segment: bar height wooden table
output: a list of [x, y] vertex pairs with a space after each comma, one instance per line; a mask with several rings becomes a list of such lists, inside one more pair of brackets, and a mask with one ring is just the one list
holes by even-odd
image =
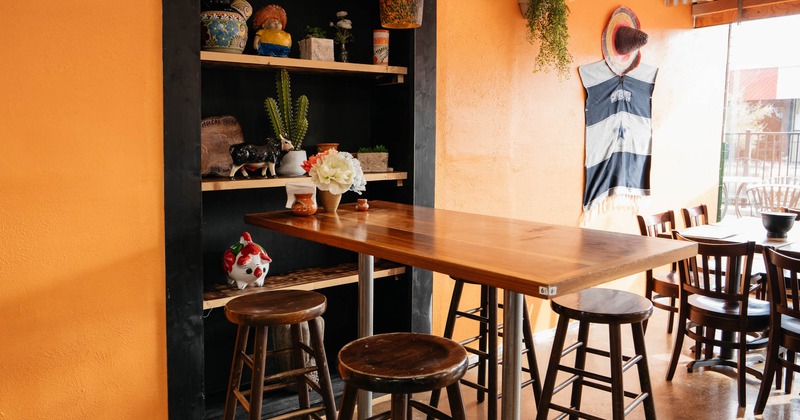
[[[520, 220], [379, 201], [374, 201], [367, 212], [356, 212], [353, 205], [342, 205], [337, 213], [321, 213], [311, 216], [298, 217], [287, 211], [245, 215], [245, 223], [359, 253], [359, 336], [372, 335], [373, 262], [375, 257], [429, 270], [504, 289], [505, 350], [503, 357], [503, 386], [502, 418], [512, 420], [520, 418], [520, 394], [522, 294], [544, 298], [567, 294], [695, 255], [698, 247], [694, 243]], [[359, 419], [371, 415], [371, 396], [359, 396]]]

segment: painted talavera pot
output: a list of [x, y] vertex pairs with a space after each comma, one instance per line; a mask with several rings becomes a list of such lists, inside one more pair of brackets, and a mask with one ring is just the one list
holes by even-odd
[[248, 3], [242, 0], [233, 2], [230, 9], [206, 11], [200, 13], [201, 49], [205, 51], [210, 51], [232, 53], [242, 53], [247, 42], [248, 36], [247, 20], [252, 12], [252, 9]]

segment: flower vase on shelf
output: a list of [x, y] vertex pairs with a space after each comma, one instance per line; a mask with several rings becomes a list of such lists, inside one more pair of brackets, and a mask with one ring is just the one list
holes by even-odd
[[327, 213], [334, 213], [337, 211], [342, 195], [340, 194], [334, 194], [328, 191], [320, 190], [318, 195], [320, 202]]
[[348, 61], [348, 52], [346, 48], [346, 44], [342, 43], [341, 45], [340, 43], [339, 60], [340, 62], [347, 63]]
[[293, 150], [286, 153], [281, 159], [280, 164], [275, 172], [280, 176], [287, 177], [296, 177], [305, 175], [305, 171], [302, 167], [303, 162], [307, 159], [307, 154], [305, 150]]

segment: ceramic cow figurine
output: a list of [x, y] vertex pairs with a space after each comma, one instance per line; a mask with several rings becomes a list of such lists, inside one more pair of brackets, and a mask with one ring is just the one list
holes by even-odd
[[243, 232], [238, 242], [224, 252], [223, 260], [224, 268], [227, 274], [229, 284], [235, 284], [238, 289], [243, 289], [249, 285], [263, 286], [265, 278], [267, 274], [271, 260], [264, 249], [259, 245], [253, 242], [249, 232]]
[[281, 136], [280, 141], [269, 137], [266, 145], [257, 145], [245, 143], [232, 145], [229, 149], [233, 162], [230, 173], [230, 178], [234, 179], [236, 172], [240, 171], [245, 178], [249, 178], [248, 170], [254, 171], [262, 168], [261, 175], [267, 178], [267, 170], [269, 170], [270, 177], [276, 177], [275, 166], [279, 162], [282, 151], [289, 151], [293, 149], [291, 142]]

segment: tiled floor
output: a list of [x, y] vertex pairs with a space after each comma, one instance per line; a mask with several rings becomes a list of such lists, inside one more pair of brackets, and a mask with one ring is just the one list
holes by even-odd
[[[747, 381], [747, 406], [741, 410], [738, 406], [735, 370], [728, 368], [707, 368], [688, 373], [684, 367], [690, 359], [689, 347], [694, 342], [686, 338], [682, 358], [673, 380], [669, 383], [664, 379], [671, 355], [673, 336], [666, 334], [666, 316], [664, 311], [656, 310], [650, 322], [647, 334], [647, 350], [656, 407], [659, 419], [800, 419], [800, 378], [796, 378], [793, 394], [789, 395], [773, 390], [763, 417], [752, 414], [760, 382], [749, 374]], [[610, 417], [610, 399], [607, 393], [589, 388], [584, 390], [583, 409], [604, 418]], [[478, 420], [486, 418], [484, 403], [476, 404], [474, 390], [462, 387], [465, 402], [469, 418]], [[536, 410], [532, 394], [527, 387], [522, 394], [522, 419], [530, 419], [534, 417]], [[543, 376], [552, 343], [546, 339], [536, 342], [537, 357]], [[607, 340], [606, 327], [596, 325], [591, 332], [589, 342], [592, 346], [602, 347]], [[598, 372], [607, 372], [607, 363], [604, 359], [589, 355], [587, 367]], [[626, 373], [625, 379], [633, 390], [639, 390], [634, 367]], [[629, 328], [623, 328], [626, 351], [630, 351], [632, 347]], [[642, 408], [637, 408], [626, 418], [633, 419], [644, 419]], [[555, 400], [565, 402], [568, 398], [568, 389], [556, 395]], [[376, 406], [374, 412], [389, 408], [387, 403]], [[425, 418], [418, 413], [414, 413], [414, 419]], [[444, 397], [441, 407], [447, 407]], [[556, 417], [554, 412], [549, 418]]]

